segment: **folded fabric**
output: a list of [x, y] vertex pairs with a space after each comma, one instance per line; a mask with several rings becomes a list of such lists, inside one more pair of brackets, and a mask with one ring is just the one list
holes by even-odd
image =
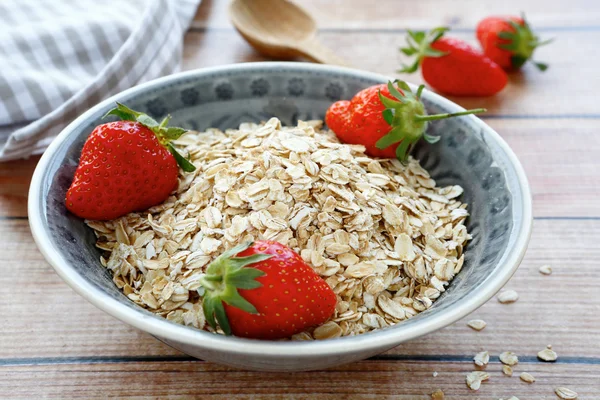
[[184, 35], [196, 12], [200, 0], [1, 0], [0, 5], [0, 136], [0, 161], [21, 158], [41, 153], [58, 133], [77, 116], [103, 99], [139, 83], [176, 72], [180, 69]]

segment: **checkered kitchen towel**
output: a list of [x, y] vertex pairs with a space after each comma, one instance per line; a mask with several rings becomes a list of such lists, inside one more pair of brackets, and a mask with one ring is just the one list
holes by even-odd
[[201, 0], [0, 0], [0, 161], [21, 158], [42, 152], [56, 135], [74, 118], [103, 99], [142, 82], [179, 71], [182, 56], [183, 36], [194, 16]]

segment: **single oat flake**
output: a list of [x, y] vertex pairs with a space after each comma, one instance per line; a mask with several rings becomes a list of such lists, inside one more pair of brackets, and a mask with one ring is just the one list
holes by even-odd
[[466, 383], [470, 390], [479, 390], [480, 387], [482, 382], [487, 380], [489, 379], [489, 375], [487, 372], [483, 371], [474, 371], [466, 375]]
[[525, 382], [530, 383], [531, 383], [535, 382], [535, 378], [530, 374], [526, 372], [524, 372], [520, 374], [520, 379]]
[[480, 367], [483, 367], [487, 365], [489, 361], [489, 353], [486, 351], [478, 353], [474, 356], [473, 362], [474, 360], [474, 364]]
[[551, 275], [552, 273], [552, 269], [550, 266], [546, 265], [539, 267], [539, 272], [544, 275]]
[[516, 302], [518, 300], [519, 296], [517, 292], [513, 290], [505, 290], [507, 291], [502, 291], [497, 297], [497, 298], [499, 302], [504, 304]]
[[366, 156], [364, 146], [342, 144], [332, 132], [322, 129], [322, 121], [299, 122], [297, 126], [284, 127], [278, 119], [273, 118], [262, 124], [244, 123], [237, 129], [187, 133], [173, 143], [196, 167], [195, 172], [180, 174], [177, 189], [163, 204], [110, 221], [85, 221], [95, 234], [102, 265], [108, 269], [116, 286], [138, 305], [173, 322], [218, 333], [208, 326], [203, 312], [201, 278], [209, 264], [224, 251], [245, 241], [274, 240], [294, 249], [324, 279], [337, 295], [337, 306], [331, 320], [319, 327], [294, 335], [293, 340], [314, 340], [356, 335], [400, 323], [430, 308], [463, 265], [465, 248], [471, 238], [465, 225], [469, 213], [458, 197], [464, 191], [458, 186], [439, 187], [417, 160], [409, 158], [405, 165], [394, 159], [374, 159]]
[[504, 364], [512, 367], [518, 363], [518, 358], [516, 354], [512, 352], [508, 351], [500, 354], [499, 357], [500, 361]]
[[547, 348], [537, 353], [537, 357], [541, 360], [547, 362], [552, 362], [556, 361], [558, 357], [557, 353], [550, 348]]
[[444, 392], [440, 389], [437, 389], [436, 391], [431, 394], [431, 399], [434, 400], [444, 400], [445, 398]]
[[483, 330], [486, 326], [487, 325], [485, 321], [480, 319], [476, 319], [474, 320], [470, 320], [467, 325], [471, 328], [477, 331], [479, 331]]
[[562, 399], [567, 400], [574, 400], [578, 398], [578, 394], [576, 392], [565, 387], [556, 387], [555, 390], [556, 395]]
[[512, 377], [513, 373], [513, 369], [508, 365], [502, 365], [502, 372], [507, 376]]

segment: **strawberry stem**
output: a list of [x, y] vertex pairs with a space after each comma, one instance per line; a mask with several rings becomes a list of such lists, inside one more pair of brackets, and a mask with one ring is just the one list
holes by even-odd
[[[378, 95], [381, 102], [386, 108], [382, 113], [383, 118], [391, 127], [389, 131], [376, 142], [376, 148], [383, 149], [396, 144], [396, 157], [403, 163], [421, 138], [431, 144], [438, 142], [440, 137], [427, 134], [427, 125], [429, 121], [439, 120], [454, 117], [485, 112], [486, 110], [481, 108], [452, 113], [427, 115], [424, 105], [420, 99], [423, 89], [423, 85], [419, 86], [418, 91], [414, 94], [406, 82], [396, 80], [387, 84], [388, 90], [393, 99], [383, 95], [380, 90]], [[420, 37], [413, 34], [416, 38]]]
[[479, 108], [477, 109], [473, 109], [455, 113], [448, 113], [429, 115], [415, 115], [415, 121], [431, 121], [444, 119], [453, 117], [473, 114], [486, 112], [487, 110], [483, 108]]
[[522, 15], [522, 24], [512, 20], [506, 21], [512, 29], [511, 31], [502, 31], [498, 33], [498, 38], [502, 39], [506, 42], [498, 45], [498, 48], [506, 50], [511, 53], [511, 64], [513, 68], [518, 69], [524, 65], [527, 61], [531, 61], [539, 70], [544, 71], [548, 68], [548, 64], [539, 63], [532, 60], [533, 54], [536, 48], [547, 44], [553, 41], [553, 39], [549, 39], [541, 41], [533, 32], [523, 13]]
[[196, 168], [191, 162], [180, 154], [170, 142], [176, 140], [189, 130], [178, 127], [166, 127], [171, 118], [169, 114], [159, 123], [147, 114], [135, 111], [117, 101], [117, 106], [106, 113], [103, 118], [112, 115], [116, 116], [122, 120], [137, 122], [145, 126], [153, 132], [154, 132], [159, 142], [171, 152], [179, 166], [186, 172], [193, 172]]
[[397, 72], [406, 73], [412, 73], [417, 71], [424, 58], [436, 58], [445, 56], [448, 53], [434, 49], [431, 45], [442, 37], [449, 29], [448, 27], [438, 27], [428, 32], [424, 31], [414, 31], [408, 30], [408, 35], [406, 39], [407, 46], [399, 49], [405, 55], [411, 57], [416, 56], [415, 61], [410, 65], [402, 65], [402, 69]]
[[254, 242], [245, 242], [226, 251], [214, 260], [208, 267], [205, 275], [200, 278], [200, 282], [205, 291], [203, 298], [203, 309], [207, 321], [214, 330], [218, 324], [226, 335], [231, 335], [231, 328], [222, 302], [252, 314], [258, 313], [255, 307], [238, 293], [238, 289], [255, 289], [263, 285], [255, 279], [266, 274], [258, 269], [247, 266], [269, 259], [273, 255], [265, 254], [256, 254], [245, 257], [240, 257], [236, 255], [252, 246]]

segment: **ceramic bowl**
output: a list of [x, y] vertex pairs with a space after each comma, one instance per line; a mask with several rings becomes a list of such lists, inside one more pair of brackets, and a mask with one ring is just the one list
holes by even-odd
[[[422, 144], [414, 154], [440, 185], [459, 184], [465, 189], [462, 200], [469, 204], [470, 215], [467, 225], [474, 238], [467, 247], [464, 268], [430, 309], [396, 326], [363, 335], [311, 342], [263, 341], [221, 336], [170, 322], [139, 307], [122, 294], [113, 283], [110, 274], [99, 262], [100, 253], [94, 246], [94, 234], [80, 219], [68, 213], [63, 202], [77, 164], [83, 143], [104, 114], [118, 101], [158, 118], [170, 113], [174, 124], [198, 130], [210, 127], [233, 128], [246, 121], [261, 121], [275, 115], [286, 124], [295, 124], [298, 119], [323, 119], [326, 109], [334, 100], [350, 98], [362, 88], [389, 80], [386, 76], [340, 67], [300, 63], [248, 63], [196, 70], [169, 76], [134, 87], [106, 100], [84, 113], [61, 132], [41, 158], [32, 180], [28, 204], [30, 225], [39, 249], [61, 277], [84, 298], [107, 313], [194, 357], [247, 369], [286, 371], [321, 369], [366, 358], [385, 351], [401, 343], [438, 330], [469, 314], [490, 299], [508, 280], [518, 267], [527, 247], [532, 224], [532, 204], [526, 176], [514, 153], [496, 132], [474, 115], [430, 123], [431, 133], [441, 135], [441, 141], [432, 145]], [[430, 113], [461, 111], [461, 107], [425, 89], [422, 99]]]

